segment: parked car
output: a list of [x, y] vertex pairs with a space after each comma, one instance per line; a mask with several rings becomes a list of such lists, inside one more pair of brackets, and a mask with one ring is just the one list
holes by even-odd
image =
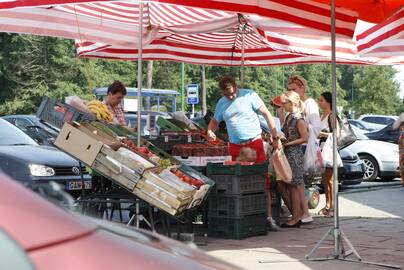
[[400, 131], [397, 129], [393, 129], [393, 126], [394, 122], [387, 125], [387, 126], [382, 129], [378, 131], [367, 133], [364, 134], [370, 139], [398, 144], [398, 142], [400, 135]]
[[10, 115], [1, 117], [14, 125], [23, 131], [29, 136], [37, 142], [38, 144], [43, 145], [53, 146], [53, 144], [58, 134], [59, 130], [40, 119], [34, 115]]
[[349, 119], [348, 122], [352, 125], [358, 127], [358, 128], [367, 132], [370, 132], [379, 130], [385, 127], [385, 125], [383, 125], [375, 124], [359, 120]]
[[355, 127], [352, 127], [357, 138], [356, 142], [346, 148], [357, 154], [364, 163], [365, 165], [365, 171], [364, 180], [369, 181], [375, 180], [379, 177], [383, 179], [389, 180], [394, 178], [399, 177], [399, 155], [398, 148], [397, 144], [381, 141], [370, 139], [359, 130]]
[[54, 205], [0, 173], [0, 204], [2, 209], [0, 219], [0, 244], [2, 251], [0, 255], [0, 269], [36, 270], [69, 270], [73, 269], [88, 270], [108, 270], [112, 269], [129, 270], [191, 270], [229, 270], [238, 268], [208, 255], [196, 248], [192, 248], [174, 240], [153, 233], [131, 228], [101, 220], [92, 219], [68, 211]]
[[357, 119], [367, 122], [382, 125], [386, 126], [392, 123], [398, 118], [397, 116], [389, 115], [382, 115], [364, 114], [366, 115], [362, 115]]
[[339, 183], [343, 185], [353, 185], [360, 184], [363, 180], [365, 172], [365, 167], [364, 162], [360, 159], [358, 155], [349, 149], [345, 148], [339, 151], [343, 163], [343, 167], [339, 169]]
[[56, 182], [62, 185], [73, 195], [78, 195], [82, 185], [81, 174], [83, 174], [86, 189], [91, 189], [91, 176], [86, 172], [86, 168], [83, 164], [81, 167], [79, 162], [61, 151], [53, 147], [39, 145], [32, 139], [22, 131], [4, 119], [0, 119], [0, 170], [17, 180], [26, 183], [42, 183], [52, 181]]

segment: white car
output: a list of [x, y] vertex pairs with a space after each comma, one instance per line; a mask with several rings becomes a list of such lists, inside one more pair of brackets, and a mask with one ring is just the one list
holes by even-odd
[[389, 124], [390, 124], [396, 120], [397, 120], [398, 116], [388, 115], [382, 115], [364, 114], [366, 115], [362, 115], [356, 120], [360, 120], [362, 121], [371, 123], [385, 126]]
[[386, 180], [390, 180], [399, 177], [399, 154], [398, 145], [392, 143], [374, 140], [369, 139], [366, 135], [363, 134], [361, 130], [354, 126], [352, 127], [358, 139], [356, 142], [346, 148], [357, 154], [364, 163], [365, 167], [364, 181], [372, 181], [379, 177]]

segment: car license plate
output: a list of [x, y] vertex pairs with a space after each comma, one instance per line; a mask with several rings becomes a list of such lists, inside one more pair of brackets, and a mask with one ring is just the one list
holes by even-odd
[[[66, 189], [69, 190], [78, 190], [82, 189], [82, 181], [80, 180], [76, 180], [78, 181], [71, 181], [67, 183], [67, 185]], [[86, 189], [91, 189], [92, 185], [91, 181], [84, 181], [85, 190]]]

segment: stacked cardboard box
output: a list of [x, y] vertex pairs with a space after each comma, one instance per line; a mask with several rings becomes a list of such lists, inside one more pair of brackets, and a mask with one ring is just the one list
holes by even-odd
[[87, 123], [81, 124], [74, 123], [74, 124], [65, 123], [55, 143], [55, 145], [72, 156], [82, 161], [87, 165], [106, 177], [125, 188], [140, 198], [168, 213], [174, 215], [185, 209], [193, 207], [197, 205], [202, 201], [209, 189], [209, 185], [202, 185], [199, 189], [189, 184], [184, 182], [168, 170], [163, 170], [159, 169], [157, 164], [126, 148], [115, 138]]

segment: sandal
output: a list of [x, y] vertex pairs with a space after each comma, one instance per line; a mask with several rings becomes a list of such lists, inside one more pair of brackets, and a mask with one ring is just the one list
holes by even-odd
[[334, 217], [334, 209], [330, 208], [332, 209], [327, 209], [327, 214], [325, 215], [324, 216], [328, 218], [330, 218]]
[[327, 207], [325, 207], [321, 209], [318, 213], [318, 215], [325, 216], [328, 214], [329, 210]]

